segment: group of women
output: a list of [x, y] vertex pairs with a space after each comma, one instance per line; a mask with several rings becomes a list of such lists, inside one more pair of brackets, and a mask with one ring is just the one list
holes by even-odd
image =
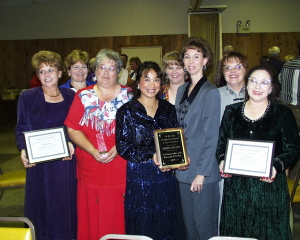
[[[61, 239], [96, 240], [108, 233], [123, 233], [148, 236], [156, 240], [173, 239], [207, 239], [219, 235], [249, 237], [260, 239], [292, 239], [289, 223], [289, 198], [286, 181], [285, 170], [291, 166], [300, 154], [300, 142], [296, 124], [291, 110], [278, 102], [278, 80], [270, 68], [260, 66], [253, 68], [247, 73], [247, 60], [242, 54], [233, 53], [222, 60], [223, 73], [227, 83], [226, 90], [234, 95], [226, 108], [221, 111], [221, 102], [227, 97], [208, 81], [204, 73], [213, 61], [213, 54], [208, 42], [201, 38], [189, 38], [180, 52], [172, 52], [165, 55], [163, 72], [157, 63], [145, 61], [139, 68], [133, 89], [118, 84], [117, 77], [122, 65], [122, 57], [111, 49], [102, 49], [95, 58], [95, 74], [98, 81], [93, 86], [81, 81], [87, 74], [87, 61], [81, 59], [77, 53], [67, 61], [67, 69], [71, 79], [67, 88], [58, 87], [58, 80], [62, 73], [62, 60], [58, 54], [47, 51], [41, 51], [33, 56], [32, 64], [43, 86], [23, 92], [18, 102], [18, 122], [16, 128], [17, 145], [21, 153], [21, 158], [27, 171], [25, 214], [35, 224], [39, 239]], [[269, 179], [230, 175], [223, 172], [227, 138], [269, 141], [275, 141], [272, 175]], [[68, 140], [71, 156], [63, 159], [34, 165], [27, 161], [23, 132], [54, 127], [67, 126]], [[174, 127], [183, 127], [189, 161], [189, 165], [176, 169], [159, 169], [157, 162], [153, 130]], [[178, 226], [183, 215], [185, 230], [179, 234]], [[221, 220], [219, 225], [220, 194], [222, 198]], [[162, 88], [162, 80], [165, 74], [168, 84]], [[221, 176], [224, 180], [224, 192], [220, 190]], [[104, 153], [100, 151], [98, 143], [108, 150]], [[221, 126], [219, 122], [224, 110]], [[75, 149], [76, 162], [73, 154]]]

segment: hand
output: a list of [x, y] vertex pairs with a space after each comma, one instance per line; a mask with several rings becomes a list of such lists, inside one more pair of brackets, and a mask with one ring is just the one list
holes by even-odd
[[72, 160], [72, 156], [74, 155], [75, 150], [73, 144], [70, 142], [68, 142], [69, 151], [70, 153], [70, 157], [66, 157], [62, 159], [63, 161], [68, 160]]
[[203, 189], [203, 185], [204, 183], [205, 177], [201, 175], [197, 175], [195, 179], [193, 181], [191, 185], [190, 191], [195, 192], [197, 191], [199, 194], [202, 189]]
[[21, 151], [20, 157], [22, 161], [25, 168], [30, 168], [35, 166], [35, 164], [29, 164], [29, 160], [27, 158], [26, 154], [26, 150], [24, 149], [22, 150]]
[[177, 169], [180, 171], [182, 171], [187, 170], [191, 162], [190, 158], [188, 156], [188, 164], [183, 166]]
[[95, 159], [98, 162], [104, 163], [108, 163], [112, 161], [118, 154], [115, 146], [111, 148], [111, 149], [108, 153], [104, 154], [100, 154], [98, 150], [99, 149], [93, 149], [93, 152], [92, 150], [91, 154]]
[[108, 163], [115, 159], [118, 154], [116, 148], [116, 146], [114, 146], [114, 148], [113, 146], [109, 152], [108, 152], [106, 156], [101, 158], [103, 160], [100, 162], [104, 163]]
[[221, 161], [219, 165], [219, 169], [221, 177], [224, 178], [229, 178], [233, 176], [229, 174], [225, 174], [223, 170], [224, 170], [224, 161]]
[[260, 178], [260, 182], [261, 181], [269, 183], [272, 183], [276, 176], [277, 172], [275, 168], [273, 166], [272, 168], [272, 174], [271, 178], [267, 177], [264, 177]]
[[[157, 155], [155, 152], [152, 159], [155, 165], [159, 167], [160, 166], [159, 162], [158, 161]], [[173, 168], [163, 168], [165, 169], [159, 168], [161, 170], [159, 171], [165, 172], [169, 171]]]

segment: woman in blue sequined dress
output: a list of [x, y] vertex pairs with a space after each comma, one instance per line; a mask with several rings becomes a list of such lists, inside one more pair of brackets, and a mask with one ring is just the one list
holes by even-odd
[[153, 62], [144, 62], [138, 70], [135, 95], [131, 101], [125, 104], [117, 111], [116, 120], [117, 151], [122, 157], [128, 161], [127, 168], [127, 176], [125, 202], [125, 212], [126, 234], [145, 235], [157, 240], [172, 239], [176, 239], [176, 195], [175, 188], [176, 180], [171, 171], [162, 171], [154, 164], [152, 159], [155, 152], [154, 137], [153, 132], [157, 129], [171, 128], [177, 126], [177, 121], [176, 112], [174, 106], [167, 101], [159, 98], [161, 86], [161, 79], [162, 73], [158, 65]]

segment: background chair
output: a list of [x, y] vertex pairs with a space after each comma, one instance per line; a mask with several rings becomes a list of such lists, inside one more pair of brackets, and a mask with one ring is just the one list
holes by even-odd
[[26, 171], [25, 169], [21, 170], [13, 171], [5, 173], [4, 174], [1, 168], [0, 169], [0, 200], [1, 200], [5, 189], [23, 187], [25, 187], [26, 181]]
[[298, 170], [296, 176], [295, 180], [292, 179], [288, 177], [287, 180], [287, 182], [290, 194], [291, 202], [292, 203], [296, 203], [300, 202], [300, 189], [299, 185], [300, 175], [300, 170]]
[[11, 223], [15, 223], [19, 222], [27, 224], [28, 228], [22, 227], [7, 227], [9, 226], [1, 227], [0, 225], [0, 233], [1, 239], [10, 240], [36, 240], [35, 233], [34, 225], [32, 223], [28, 218], [22, 217], [0, 217], [0, 222], [6, 222], [10, 224], [10, 225], [14, 225]]
[[154, 240], [151, 238], [146, 236], [136, 235], [117, 234], [108, 234], [100, 238], [100, 240], [119, 239], [126, 240]]

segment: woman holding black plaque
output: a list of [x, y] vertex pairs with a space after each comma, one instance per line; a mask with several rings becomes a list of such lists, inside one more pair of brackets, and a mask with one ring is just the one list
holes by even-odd
[[176, 239], [176, 195], [175, 188], [176, 180], [171, 171], [161, 171], [153, 162], [152, 158], [156, 151], [154, 141], [154, 130], [159, 129], [172, 128], [177, 126], [176, 113], [174, 106], [165, 100], [159, 98], [160, 95], [162, 72], [157, 63], [151, 62], [144, 62], [138, 70], [137, 75], [135, 95], [131, 101], [125, 104], [118, 110], [116, 115], [117, 123], [116, 131], [117, 137], [117, 150], [120, 155], [128, 161], [127, 166], [127, 176], [125, 200], [125, 212], [126, 234], [145, 235], [155, 239]]
[[[289, 216], [290, 202], [286, 179], [285, 169], [289, 168], [296, 160], [300, 153], [300, 142], [295, 119], [291, 110], [287, 107], [278, 103], [279, 90], [277, 77], [273, 70], [267, 66], [258, 66], [251, 69], [245, 78], [247, 89], [245, 97], [245, 102], [237, 103], [226, 107], [221, 125], [217, 151], [217, 155], [220, 165], [220, 171], [223, 178], [225, 177], [223, 198], [221, 214], [221, 222], [220, 229], [221, 235], [254, 238], [262, 240], [292, 239], [291, 231], [289, 221]], [[223, 172], [225, 153], [228, 138], [275, 142], [271, 176], [258, 178], [244, 176], [230, 175]]]
[[71, 156], [60, 160], [52, 161], [36, 164], [29, 164], [26, 154], [26, 147], [23, 132], [64, 126], [64, 121], [67, 115], [75, 94], [72, 90], [64, 88], [58, 87], [58, 81], [62, 74], [62, 61], [60, 55], [54, 52], [48, 51], [40, 51], [33, 56], [32, 61], [32, 66], [43, 86], [31, 89], [23, 92], [18, 101], [18, 116], [16, 128], [16, 140], [18, 149], [21, 151], [21, 158], [26, 169], [27, 167], [26, 176], [25, 207], [25, 217], [28, 217], [34, 224], [36, 231], [37, 239], [50, 240], [67, 240], [76, 239], [76, 188], [75, 161], [71, 159], [74, 152], [73, 144], [69, 142]]

